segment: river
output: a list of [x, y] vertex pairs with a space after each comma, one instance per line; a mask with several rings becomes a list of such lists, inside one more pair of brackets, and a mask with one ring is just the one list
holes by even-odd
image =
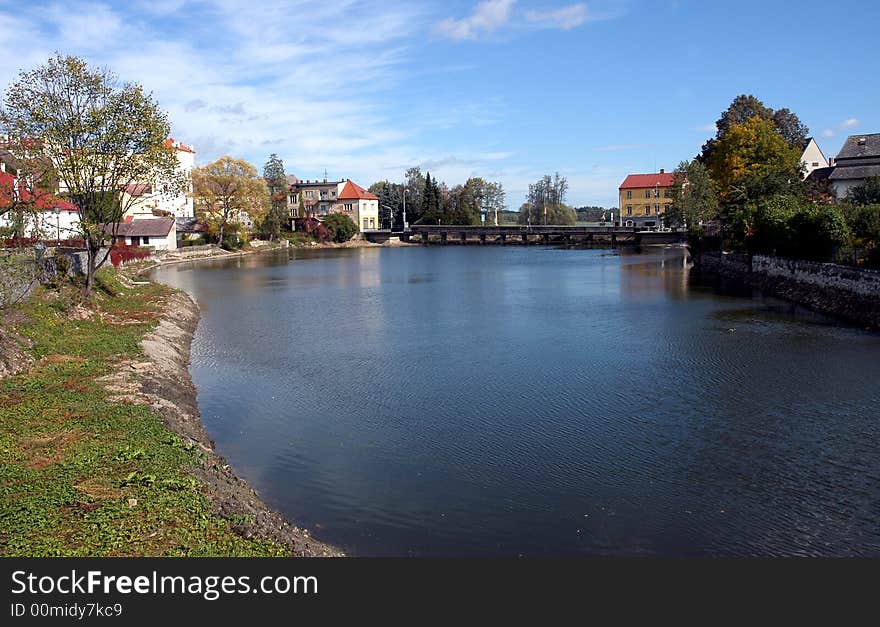
[[162, 267], [153, 276], [190, 293], [200, 304], [202, 317], [194, 340], [191, 369], [203, 420], [218, 449], [267, 502], [318, 537], [355, 555], [473, 556], [648, 555], [880, 555], [880, 337], [766, 297], [699, 281], [688, 272], [681, 248], [641, 252], [510, 247], [451, 247], [300, 250]]

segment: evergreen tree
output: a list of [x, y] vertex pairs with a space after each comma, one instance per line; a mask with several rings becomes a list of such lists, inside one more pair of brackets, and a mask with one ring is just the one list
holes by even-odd
[[271, 240], [279, 236], [282, 228], [290, 217], [287, 207], [287, 184], [283, 161], [277, 154], [272, 153], [263, 169], [263, 175], [270, 193], [271, 204], [268, 212], [261, 225], [260, 232]]

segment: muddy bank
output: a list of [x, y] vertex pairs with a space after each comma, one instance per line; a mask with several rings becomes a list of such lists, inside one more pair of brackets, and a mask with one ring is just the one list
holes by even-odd
[[[215, 451], [213, 443], [202, 425], [196, 399], [196, 391], [189, 374], [190, 347], [199, 316], [198, 306], [186, 293], [177, 292], [169, 298], [167, 309], [158, 326], [145, 337], [142, 344], [146, 361], [142, 363], [129, 363], [121, 372], [121, 379], [137, 380], [137, 389], [131, 391], [147, 401], [156, 412], [161, 415], [167, 428], [183, 438], [196, 444], [203, 453], [194, 474], [206, 484], [217, 514], [236, 523], [235, 530], [246, 537], [257, 537], [271, 540], [288, 548], [297, 556], [343, 556], [342, 551], [313, 539], [307, 530], [294, 526], [279, 513], [270, 509], [246, 482], [234, 474], [226, 460]], [[114, 387], [125, 394], [125, 380], [120, 380]]]

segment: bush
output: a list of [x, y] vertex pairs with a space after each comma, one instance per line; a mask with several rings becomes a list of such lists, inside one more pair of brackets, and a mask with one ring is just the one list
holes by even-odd
[[221, 247], [226, 250], [237, 250], [243, 247], [245, 243], [244, 239], [237, 233], [233, 232], [224, 235], [223, 243]]
[[840, 247], [848, 245], [851, 239], [851, 231], [849, 221], [839, 205], [815, 204], [790, 195], [777, 195], [750, 203], [736, 213], [734, 223], [743, 236], [747, 250], [753, 254], [770, 254], [793, 258], [821, 261], [831, 261]]
[[197, 246], [201, 246], [207, 243], [205, 237], [199, 237], [195, 239], [185, 239], [181, 240], [180, 245], [182, 247]]
[[331, 231], [334, 241], [338, 243], [342, 243], [351, 239], [358, 231], [357, 225], [346, 215], [335, 213], [326, 217], [323, 224]]

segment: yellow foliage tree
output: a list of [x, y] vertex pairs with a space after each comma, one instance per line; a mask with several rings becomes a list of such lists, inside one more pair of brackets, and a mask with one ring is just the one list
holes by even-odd
[[265, 180], [260, 176], [256, 167], [245, 160], [224, 156], [213, 163], [193, 169], [193, 180], [194, 194], [200, 211], [219, 233], [218, 244], [222, 246], [225, 232], [230, 223], [240, 220], [242, 212], [246, 212], [254, 223], [258, 222], [267, 211], [270, 203], [270, 194]]
[[718, 185], [722, 198], [729, 193], [732, 188], [742, 181], [779, 176], [797, 176], [800, 165], [800, 153], [797, 147], [791, 146], [779, 132], [772, 121], [754, 115], [744, 123], [731, 125], [726, 134], [719, 140], [711, 157], [709, 168], [712, 178]]

